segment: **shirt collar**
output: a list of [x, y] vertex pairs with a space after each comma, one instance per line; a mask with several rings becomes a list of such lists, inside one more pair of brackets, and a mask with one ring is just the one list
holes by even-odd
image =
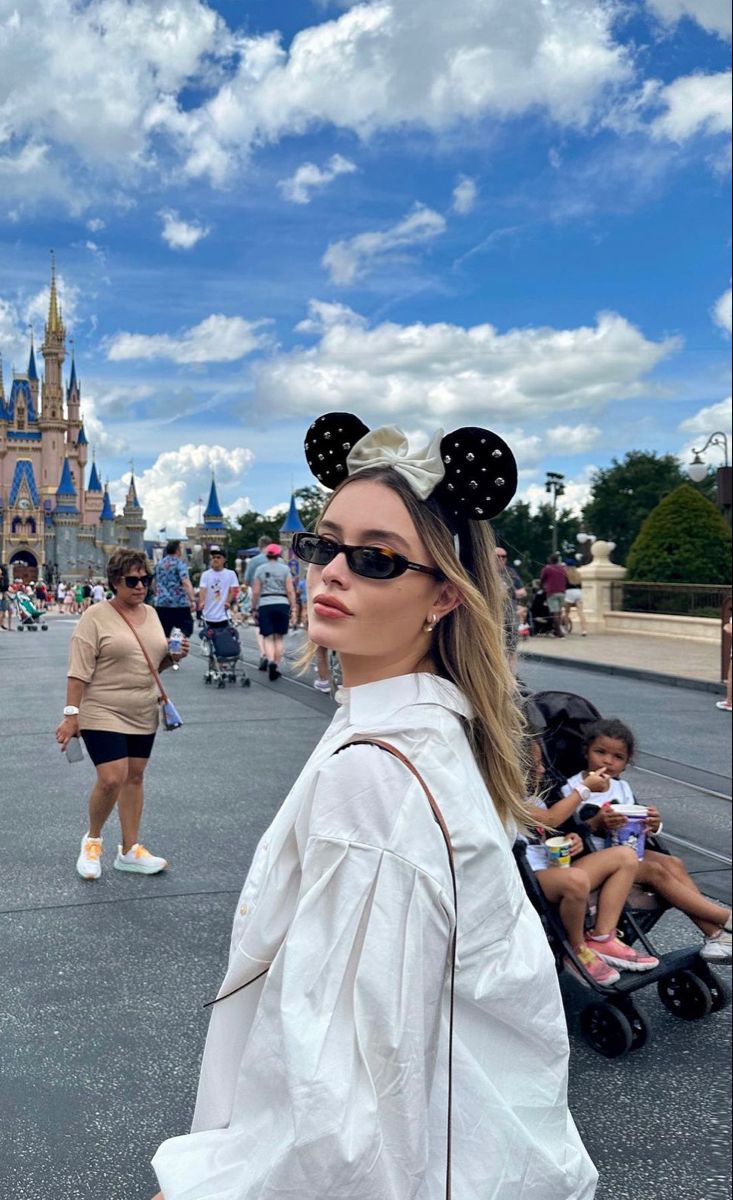
[[398, 710], [416, 705], [438, 705], [468, 719], [473, 718], [473, 710], [469, 701], [454, 683], [432, 673], [420, 672], [390, 678], [350, 688], [340, 688], [336, 697], [349, 724], [364, 725], [383, 722], [391, 717]]

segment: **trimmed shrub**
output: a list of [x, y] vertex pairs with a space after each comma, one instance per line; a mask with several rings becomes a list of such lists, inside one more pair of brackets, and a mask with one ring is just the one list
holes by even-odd
[[731, 529], [717, 507], [686, 482], [666, 496], [647, 517], [630, 549], [626, 566], [630, 581], [706, 584], [731, 583]]

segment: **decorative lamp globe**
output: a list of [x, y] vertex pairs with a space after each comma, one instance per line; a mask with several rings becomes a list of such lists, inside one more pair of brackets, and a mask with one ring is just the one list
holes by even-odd
[[708, 473], [708, 465], [702, 459], [698, 453], [695, 453], [692, 461], [688, 466], [687, 471], [690, 478], [694, 483], [699, 484], [705, 479]]

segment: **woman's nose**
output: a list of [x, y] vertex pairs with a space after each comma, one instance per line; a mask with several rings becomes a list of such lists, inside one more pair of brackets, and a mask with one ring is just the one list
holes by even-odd
[[321, 577], [324, 583], [336, 583], [342, 586], [347, 584], [350, 573], [344, 552], [342, 551], [335, 556], [327, 565], [322, 568]]

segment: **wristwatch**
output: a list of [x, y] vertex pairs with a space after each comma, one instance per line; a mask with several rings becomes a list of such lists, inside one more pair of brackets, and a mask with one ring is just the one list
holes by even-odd
[[591, 800], [592, 793], [591, 789], [581, 782], [575, 787], [575, 791], [580, 795], [582, 803], [587, 803]]
[[78, 716], [80, 711], [78, 707], [71, 705], [66, 705], [63, 710], [63, 714], [65, 717], [72, 716]]

